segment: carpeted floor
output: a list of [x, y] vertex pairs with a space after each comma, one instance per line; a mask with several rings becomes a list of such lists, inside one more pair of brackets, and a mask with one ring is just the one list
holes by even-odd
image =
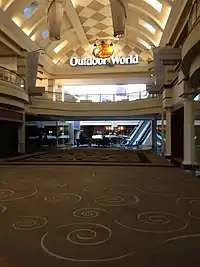
[[[20, 158], [20, 161], [31, 162], [105, 162], [109, 162], [116, 163], [114, 162], [123, 163], [150, 163], [150, 160], [143, 154], [145, 153], [130, 151], [132, 150], [126, 150], [120, 149], [122, 150], [108, 149], [72, 149], [70, 150], [51, 150], [45, 153], [35, 154], [34, 156], [30, 155], [25, 156]], [[9, 162], [16, 161], [18, 161], [18, 158], [14, 159], [15, 160], [10, 159]]]
[[12, 158], [7, 159], [0, 161], [0, 165], [48, 165], [83, 165], [119, 166], [139, 166], [143, 165], [143, 166], [151, 164], [152, 167], [157, 165], [162, 166], [169, 166], [174, 167], [174, 165], [166, 161], [164, 158], [155, 156], [153, 153], [146, 151], [139, 150], [111, 149], [78, 149], [74, 149], [66, 150], [56, 149], [50, 149], [44, 152], [33, 153], [19, 156]]
[[19, 267], [62, 267], [66, 266], [73, 267], [99, 266], [130, 267], [134, 266], [141, 267], [200, 267], [199, 251], [200, 243], [200, 181], [182, 170], [171, 166], [167, 161], [165, 167], [158, 164], [164, 160], [157, 156], [149, 154], [150, 161], [155, 163], [157, 158], [158, 166], [152, 168], [151, 164], [138, 166], [63, 166], [48, 165], [26, 166], [0, 166], [0, 217], [1, 223], [0, 246], [0, 266]]

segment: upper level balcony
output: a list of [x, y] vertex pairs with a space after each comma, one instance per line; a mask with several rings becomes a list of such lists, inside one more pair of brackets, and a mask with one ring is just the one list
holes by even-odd
[[[151, 94], [145, 90], [143, 91], [139, 91], [130, 93], [120, 92], [122, 93], [110, 94], [105, 93], [103, 94], [74, 94], [74, 95], [67, 93], [53, 93], [53, 97], [52, 97], [54, 101], [73, 102], [85, 102], [90, 103], [95, 102], [100, 103], [105, 102], [103, 103], [110, 102], [111, 102], [132, 101], [151, 98], [157, 97], [157, 94]], [[47, 98], [49, 96], [49, 92], [45, 92]]]
[[188, 22], [188, 35], [183, 45], [182, 50], [182, 67], [184, 74], [188, 77], [190, 77], [191, 85], [194, 89], [195, 88], [199, 87], [200, 64], [200, 0], [195, 0], [192, 6]]
[[18, 74], [13, 71], [12, 71], [1, 66], [0, 67], [0, 103], [19, 107], [20, 108], [24, 108], [24, 103], [28, 103], [29, 99], [27, 92], [25, 90], [25, 80]]
[[92, 119], [97, 118], [122, 118], [135, 116], [140, 115], [157, 114], [162, 111], [162, 105], [161, 98], [156, 94], [151, 94], [146, 91], [139, 91], [129, 94], [120, 95], [118, 94], [85, 94], [75, 95], [56, 93], [45, 92], [44, 96], [36, 97], [32, 97], [32, 104], [29, 109], [30, 114], [35, 115], [40, 115], [61, 116], [75, 119], [76, 118], [88, 118]]

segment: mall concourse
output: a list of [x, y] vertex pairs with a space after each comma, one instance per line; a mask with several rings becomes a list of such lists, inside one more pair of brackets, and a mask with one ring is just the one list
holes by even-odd
[[200, 267], [199, 251], [200, 243], [199, 225], [200, 217], [200, 78], [200, 0], [66, 0], [35, 1], [21, 0], [0, 0], [0, 215], [1, 223], [0, 246], [0, 267], [55, 267], [74, 266], [87, 267], [91, 266], [140, 267]]

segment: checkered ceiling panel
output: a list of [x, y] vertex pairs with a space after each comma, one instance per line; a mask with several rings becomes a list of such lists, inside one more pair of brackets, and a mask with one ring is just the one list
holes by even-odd
[[77, 0], [76, 3], [76, 10], [83, 27], [87, 37], [90, 42], [91, 39], [98, 38], [108, 38], [113, 36], [113, 29], [112, 24], [111, 11], [110, 7], [109, 0]]

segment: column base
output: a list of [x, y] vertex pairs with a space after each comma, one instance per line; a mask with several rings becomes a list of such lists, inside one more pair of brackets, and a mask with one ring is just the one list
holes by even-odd
[[156, 146], [152, 146], [152, 149], [150, 149], [154, 152], [158, 151], [157, 150], [157, 147]]
[[20, 154], [25, 154], [26, 152], [26, 148], [24, 143], [20, 143], [19, 145], [18, 152]]
[[165, 155], [165, 159], [170, 160], [171, 160], [172, 156], [170, 155]]
[[198, 165], [194, 163], [194, 164], [183, 162], [182, 161], [181, 167], [185, 170], [194, 170], [198, 168]]

